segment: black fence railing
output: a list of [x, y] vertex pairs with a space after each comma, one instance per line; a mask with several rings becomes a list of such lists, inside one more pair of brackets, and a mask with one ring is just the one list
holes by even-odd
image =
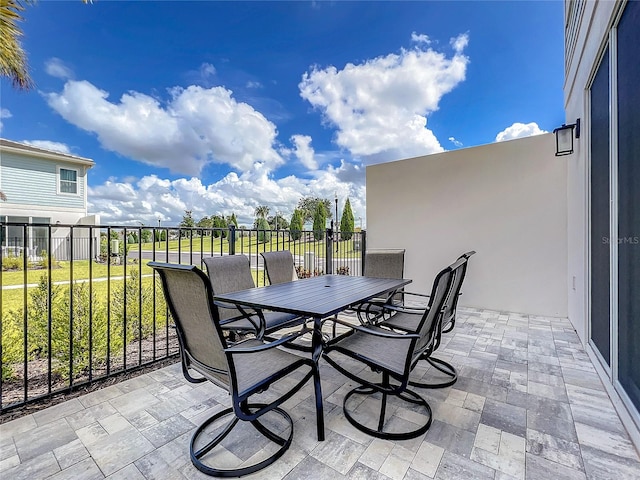
[[260, 253], [264, 251], [291, 250], [299, 277], [332, 273], [350, 275], [362, 275], [362, 253], [366, 248], [366, 232], [335, 233], [328, 229], [322, 232], [228, 228], [198, 228], [0, 223], [0, 231], [2, 268], [0, 272], [0, 415], [31, 403], [45, 400], [57, 394], [68, 393], [106, 379], [177, 357], [178, 345], [161, 289], [148, 262], [158, 261], [196, 265], [203, 268], [203, 257], [241, 253], [249, 257], [257, 287], [267, 283]]

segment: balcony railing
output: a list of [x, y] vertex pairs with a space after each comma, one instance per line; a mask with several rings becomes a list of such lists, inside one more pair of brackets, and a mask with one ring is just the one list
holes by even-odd
[[265, 251], [291, 250], [300, 277], [330, 273], [362, 275], [362, 253], [366, 248], [366, 232], [341, 233], [304, 231], [240, 229], [236, 228], [195, 228], [0, 223], [2, 246], [2, 268], [0, 272], [0, 364], [2, 375], [0, 386], [0, 414], [63, 393], [68, 393], [100, 381], [177, 357], [178, 343], [159, 284], [147, 262], [152, 261], [191, 264], [204, 268], [202, 260], [206, 256], [243, 254], [249, 257], [257, 287], [266, 284], [266, 277], [260, 253]]

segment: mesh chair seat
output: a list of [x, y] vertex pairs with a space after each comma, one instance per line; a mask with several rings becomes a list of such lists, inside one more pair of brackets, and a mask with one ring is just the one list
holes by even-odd
[[266, 252], [261, 253], [268, 279], [270, 284], [276, 284], [294, 281], [298, 279], [297, 272], [296, 274], [292, 253], [288, 250], [284, 250], [280, 251]]
[[[329, 364], [344, 375], [361, 385], [346, 393], [343, 403], [343, 409], [345, 416], [352, 425], [363, 432], [383, 439], [400, 440], [414, 438], [426, 432], [432, 423], [432, 411], [427, 401], [415, 392], [409, 389], [409, 375], [420, 359], [431, 354], [434, 349], [441, 318], [439, 313], [442, 309], [452, 280], [452, 269], [448, 266], [436, 275], [429, 300], [429, 307], [418, 315], [419, 323], [414, 332], [395, 332], [382, 325], [355, 326], [338, 319], [333, 321], [351, 328], [347, 332], [327, 341], [323, 356]], [[392, 396], [400, 401], [409, 402], [411, 410], [419, 409], [426, 419], [424, 423], [413, 430], [396, 432], [389, 429], [394, 422], [387, 422], [386, 414], [388, 396]], [[372, 426], [370, 418], [358, 419], [355, 414], [357, 410], [349, 405], [352, 398], [358, 395], [365, 395], [365, 402], [381, 395], [379, 413]], [[353, 367], [351, 362], [342, 361], [341, 356], [360, 362], [382, 377], [379, 381], [372, 381], [362, 376], [362, 369]]]

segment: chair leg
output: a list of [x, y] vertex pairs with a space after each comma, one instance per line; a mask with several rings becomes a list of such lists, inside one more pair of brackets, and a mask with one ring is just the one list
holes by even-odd
[[426, 359], [433, 367], [451, 378], [442, 382], [438, 383], [411, 381], [408, 383], [412, 386], [420, 388], [426, 388], [435, 389], [448, 387], [454, 384], [457, 380], [457, 371], [451, 364], [435, 357], [428, 357]]
[[[405, 440], [417, 437], [423, 434], [429, 429], [432, 422], [432, 411], [430, 406], [423, 397], [412, 391], [408, 390], [395, 394], [383, 391], [385, 388], [384, 384], [379, 384], [380, 390], [369, 387], [358, 386], [346, 394], [343, 405], [343, 410], [346, 418], [354, 427], [363, 432], [375, 437], [390, 440]], [[404, 401], [421, 406], [428, 419], [424, 424], [413, 430], [406, 432], [389, 432], [384, 430], [385, 425], [386, 407], [387, 395], [392, 395], [397, 397]], [[362, 422], [355, 419], [347, 404], [350, 398], [354, 395], [370, 395], [380, 392], [382, 396], [380, 412], [378, 419], [378, 424], [375, 429], [367, 426]]]
[[[291, 444], [293, 436], [293, 420], [285, 411], [279, 408], [275, 408], [271, 411], [276, 413], [283, 417], [289, 425], [290, 431], [288, 436], [284, 438], [269, 429], [258, 420], [254, 420], [249, 423], [266, 438], [280, 447], [269, 457], [255, 464], [234, 469], [224, 469], [204, 464], [203, 458], [224, 440], [238, 423], [239, 419], [235, 415], [232, 408], [228, 408], [208, 418], [195, 432], [190, 443], [190, 455], [193, 465], [200, 471], [207, 475], [226, 478], [245, 476], [256, 472], [272, 464], [284, 454]], [[205, 445], [196, 449], [195, 444], [208, 426], [228, 415], [232, 415], [231, 419], [221, 432]]]

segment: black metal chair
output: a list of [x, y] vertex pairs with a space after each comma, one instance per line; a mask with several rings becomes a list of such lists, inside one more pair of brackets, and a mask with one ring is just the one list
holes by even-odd
[[[461, 294], [461, 289], [467, 270], [469, 258], [477, 252], [470, 251], [463, 254], [450, 266], [453, 276], [449, 292], [447, 294], [439, 323], [441, 327], [436, 336], [435, 351], [440, 346], [442, 333], [449, 333], [454, 327], [458, 301]], [[398, 315], [407, 312], [413, 313], [423, 311], [425, 307], [410, 307], [405, 304], [401, 306], [395, 305], [385, 305], [385, 310], [393, 315], [385, 315], [383, 320], [378, 323], [396, 331], [413, 332], [418, 328], [418, 322], [414, 316]], [[443, 388], [453, 385], [457, 380], [457, 371], [453, 365], [439, 358], [434, 357], [431, 353], [423, 358], [448, 378], [441, 382], [432, 382], [410, 381], [410, 385], [423, 388]], [[405, 297], [416, 296], [428, 299], [428, 295], [412, 292], [404, 292]]]
[[[230, 392], [233, 406], [217, 412], [197, 428], [191, 439], [190, 446], [191, 461], [197, 469], [208, 475], [223, 477], [238, 477], [256, 472], [275, 462], [290, 447], [293, 436], [293, 422], [288, 413], [278, 407], [290, 398], [313, 377], [317, 412], [317, 433], [319, 441], [324, 438], [323, 408], [319, 371], [317, 365], [311, 358], [300, 356], [275, 347], [281, 346], [307, 332], [302, 331], [270, 343], [254, 338], [229, 346], [220, 326], [218, 308], [214, 305], [211, 284], [206, 275], [195, 266], [149, 262], [150, 266], [160, 275], [166, 300], [177, 331], [182, 360], [183, 373], [188, 381], [196, 383], [208, 380]], [[241, 464], [236, 468], [223, 468], [214, 466], [219, 449], [215, 449], [228, 437], [240, 420], [253, 426], [257, 432], [275, 445], [275, 449], [265, 449], [269, 456], [250, 465]], [[254, 401], [254, 396], [262, 393], [281, 380], [286, 392], [265, 404], [264, 397]], [[270, 412], [279, 415], [285, 424], [272, 427], [273, 418], [265, 423], [261, 417]], [[232, 416], [226, 426], [220, 426], [221, 419]], [[246, 436], [246, 442], [255, 442], [254, 436]], [[203, 376], [198, 378], [191, 375], [191, 369]], [[291, 373], [296, 378], [291, 383]], [[309, 370], [298, 375], [297, 371]]]
[[[258, 315], [246, 309], [239, 309], [234, 305], [216, 302], [218, 308], [221, 325], [224, 330], [232, 331], [238, 333], [252, 333], [259, 337], [272, 338], [271, 334], [283, 328], [299, 326], [305, 323], [306, 318], [287, 313], [266, 311], [261, 312], [265, 322], [260, 322]], [[207, 257], [203, 259], [214, 295], [255, 288], [255, 283], [251, 271], [249, 258], [244, 255], [225, 255], [217, 257]]]
[[[414, 317], [417, 321], [417, 329], [413, 332], [395, 332], [383, 326], [377, 325], [366, 326], [354, 325], [338, 320], [334, 320], [350, 328], [347, 332], [327, 341], [323, 356], [335, 369], [361, 385], [349, 391], [345, 397], [343, 405], [345, 416], [351, 424], [363, 432], [383, 439], [402, 440], [417, 437], [428, 430], [432, 421], [432, 411], [426, 400], [408, 388], [410, 373], [419, 361], [429, 356], [435, 349], [437, 336], [440, 329], [441, 314], [453, 277], [451, 267], [447, 267], [436, 275], [429, 300], [429, 307], [421, 312], [412, 312], [395, 313], [399, 316]], [[389, 430], [386, 417], [387, 403], [389, 396], [417, 406], [428, 418], [424, 424], [413, 430], [396, 432]], [[380, 396], [379, 416], [372, 422], [370, 418], [357, 419], [355, 410], [349, 406], [349, 401], [356, 395], [366, 395], [365, 400]], [[362, 369], [355, 371], [351, 366], [354, 362], [342, 362], [343, 356], [357, 361], [371, 368], [379, 381], [369, 380], [363, 377]]]
[[298, 276], [296, 272], [292, 255], [289, 250], [281, 250], [283, 251], [262, 252], [261, 255], [264, 261], [264, 265], [267, 275], [270, 284], [278, 284], [298, 280]]

